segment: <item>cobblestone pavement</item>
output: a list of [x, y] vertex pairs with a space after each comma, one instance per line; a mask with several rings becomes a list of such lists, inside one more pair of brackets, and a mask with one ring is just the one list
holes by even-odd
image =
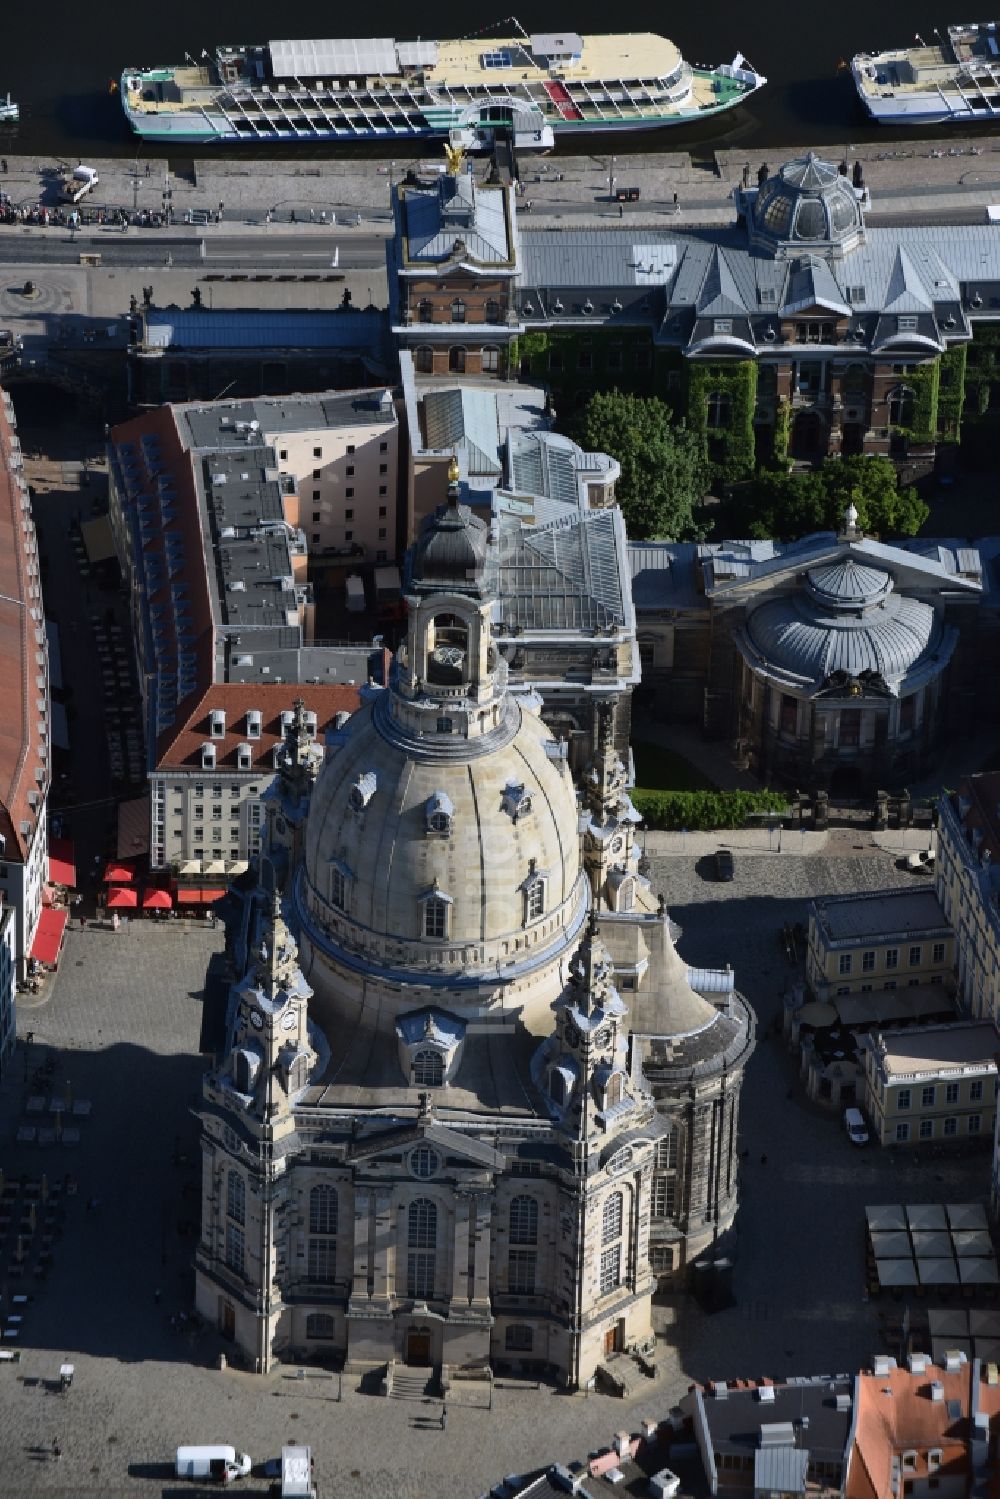
[[[93, 1100], [79, 1147], [33, 1151], [10, 1145], [29, 1087], [22, 1084], [23, 1044], [0, 1102], [4, 1171], [77, 1177], [50, 1276], [29, 1284], [21, 1363], [0, 1366], [0, 1492], [6, 1495], [151, 1496], [197, 1493], [171, 1480], [170, 1453], [180, 1441], [227, 1441], [263, 1460], [291, 1439], [313, 1444], [322, 1497], [395, 1494], [406, 1499], [444, 1493], [475, 1498], [505, 1473], [585, 1455], [646, 1415], [662, 1415], [695, 1378], [855, 1368], [878, 1345], [875, 1312], [862, 1303], [863, 1207], [868, 1201], [971, 1199], [985, 1194], [989, 1160], [898, 1164], [890, 1153], [851, 1151], [837, 1121], [802, 1104], [790, 1060], [773, 1036], [762, 1038], [748, 1072], [742, 1110], [747, 1162], [735, 1307], [710, 1317], [687, 1304], [657, 1308], [659, 1321], [671, 1326], [660, 1378], [631, 1403], [505, 1386], [496, 1389], [492, 1412], [481, 1408], [478, 1393], [456, 1390], [446, 1431], [438, 1429], [439, 1402], [416, 1405], [361, 1395], [350, 1382], [311, 1368], [302, 1381], [287, 1367], [264, 1379], [218, 1369], [215, 1334], [174, 1329], [170, 1322], [190, 1306], [192, 1236], [177, 1231], [197, 1218], [196, 1130], [189, 1112], [203, 1066], [198, 1049], [204, 969], [222, 934], [196, 924], [133, 924], [116, 934], [94, 928], [70, 932], [58, 977], [47, 1003], [19, 1014], [19, 1035], [33, 1031], [27, 1071], [55, 1050], [55, 1092]], [[846, 858], [739, 855], [732, 885], [705, 881], [693, 858], [654, 859], [654, 873], [683, 932], [679, 950], [692, 963], [731, 962], [766, 1031], [792, 973], [775, 940], [782, 921], [802, 918], [806, 897], [821, 890], [874, 889], [902, 881], [890, 854]], [[77, 1369], [71, 1390], [55, 1393], [59, 1365], [67, 1358]], [[254, 1479], [240, 1490], [254, 1499], [267, 1489]]]

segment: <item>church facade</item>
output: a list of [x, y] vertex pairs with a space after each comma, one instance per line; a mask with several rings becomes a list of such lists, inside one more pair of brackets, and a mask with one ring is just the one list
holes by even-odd
[[406, 1364], [443, 1381], [497, 1367], [524, 1366], [575, 1389], [652, 1347], [651, 1298], [657, 1275], [681, 1272], [693, 1256], [723, 1239], [735, 1216], [738, 1083], [753, 1043], [753, 1017], [726, 972], [695, 974], [676, 954], [663, 901], [653, 894], [639, 851], [609, 704], [579, 793], [562, 746], [542, 722], [537, 694], [511, 691], [494, 635], [493, 530], [458, 502], [458, 490], [425, 524], [407, 569], [408, 632], [387, 688], [369, 690], [360, 710], [334, 727], [324, 752], [309, 740], [301, 713], [288, 730], [283, 767], [269, 796], [258, 884], [232, 896], [226, 943], [234, 973], [224, 1050], [205, 1080], [200, 1108], [203, 1161], [202, 1228], [196, 1259], [197, 1308], [262, 1372], [279, 1359], [326, 1358], [391, 1382]]

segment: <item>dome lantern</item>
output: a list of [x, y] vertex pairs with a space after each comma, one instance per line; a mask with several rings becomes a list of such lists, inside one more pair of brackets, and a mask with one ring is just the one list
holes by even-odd
[[854, 188], [833, 163], [825, 161], [813, 151], [804, 156], [784, 163], [775, 174], [764, 181], [753, 199], [748, 218], [751, 247], [776, 258], [800, 255], [805, 251], [818, 255], [839, 258], [854, 250], [864, 242], [865, 232], [861, 190]]

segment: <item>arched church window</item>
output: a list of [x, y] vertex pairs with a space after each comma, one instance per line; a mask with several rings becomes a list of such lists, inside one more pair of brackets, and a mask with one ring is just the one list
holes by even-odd
[[419, 1146], [410, 1156], [409, 1165], [411, 1173], [419, 1179], [427, 1179], [435, 1175], [438, 1169], [439, 1161], [437, 1154], [428, 1146]]
[[437, 1228], [437, 1206], [431, 1199], [419, 1198], [409, 1204], [407, 1216], [407, 1295], [414, 1299], [431, 1299], [434, 1293]]
[[227, 1180], [227, 1214], [230, 1219], [241, 1225], [245, 1223], [245, 1180], [239, 1172], [230, 1169]]
[[914, 390], [910, 387], [902, 385], [893, 388], [888, 395], [888, 419], [890, 426], [903, 427], [907, 428], [912, 427], [914, 418], [916, 397]]
[[335, 1339], [335, 1320], [333, 1316], [325, 1313], [312, 1313], [307, 1316], [306, 1325], [306, 1339], [328, 1341]]
[[657, 1142], [655, 1157], [655, 1168], [663, 1170], [669, 1170], [676, 1169], [678, 1156], [678, 1139], [676, 1130], [672, 1130]]
[[313, 1234], [336, 1234], [338, 1225], [338, 1193], [334, 1187], [325, 1184], [313, 1187], [310, 1192], [309, 1203], [309, 1231]]
[[414, 1053], [412, 1065], [412, 1081], [414, 1086], [442, 1086], [444, 1078], [444, 1064], [442, 1054], [435, 1050], [425, 1049]]
[[347, 882], [343, 870], [336, 866], [332, 866], [330, 874], [330, 902], [333, 907], [341, 911], [345, 911], [347, 904]]
[[329, 1185], [323, 1184], [312, 1187], [309, 1196], [309, 1234], [307, 1254], [308, 1264], [308, 1280], [320, 1283], [332, 1283], [336, 1277], [336, 1239], [339, 1217], [339, 1200], [337, 1190]]
[[608, 1079], [606, 1094], [608, 1107], [619, 1104], [622, 1099], [623, 1085], [621, 1072], [614, 1072]]
[[544, 915], [545, 907], [545, 882], [543, 878], [537, 877], [527, 886], [526, 897], [526, 921], [531, 922], [536, 921]]
[[619, 1190], [610, 1194], [604, 1203], [602, 1219], [602, 1244], [606, 1245], [621, 1237], [623, 1221], [623, 1194]]
[[424, 914], [423, 933], [425, 938], [440, 940], [447, 936], [448, 904], [441, 896], [430, 896], [424, 903]]
[[630, 912], [634, 909], [635, 901], [635, 882], [630, 878], [623, 881], [620, 888], [619, 902], [621, 911], [626, 912]]
[[528, 1195], [518, 1195], [511, 1200], [509, 1215], [509, 1238], [511, 1244], [522, 1245], [533, 1245], [537, 1243], [538, 1235], [538, 1200]]

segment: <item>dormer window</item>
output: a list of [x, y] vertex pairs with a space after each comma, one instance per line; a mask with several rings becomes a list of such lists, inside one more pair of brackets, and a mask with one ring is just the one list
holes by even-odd
[[424, 1086], [441, 1087], [444, 1081], [444, 1060], [442, 1054], [436, 1050], [426, 1048], [414, 1053], [412, 1065], [412, 1086]]
[[211, 770], [215, 768], [216, 764], [216, 748], [214, 744], [206, 741], [202, 746], [201, 753], [201, 768]]
[[377, 788], [377, 778], [375, 772], [368, 772], [358, 777], [351, 789], [349, 797], [350, 807], [358, 814], [364, 812], [374, 795]]
[[247, 743], [241, 743], [237, 748], [237, 768], [241, 771], [249, 771], [252, 767], [252, 747]]
[[283, 733], [294, 724], [295, 718], [294, 710], [288, 710], [282, 710], [280, 717], [281, 728]]
[[450, 908], [453, 903], [452, 898], [435, 886], [420, 898], [423, 909], [422, 916], [422, 934], [425, 939], [436, 940], [445, 940], [448, 936], [450, 924]]
[[210, 731], [212, 739], [219, 739], [225, 737], [226, 721], [225, 711], [220, 709], [211, 710], [210, 719]]
[[306, 710], [304, 714], [304, 720], [306, 731], [312, 738], [316, 737], [318, 730], [318, 720], [316, 712], [311, 710]]
[[426, 829], [428, 834], [439, 837], [447, 837], [451, 835], [454, 817], [453, 804], [444, 792], [435, 792], [428, 800], [426, 807]]
[[532, 797], [525, 789], [524, 785], [510, 782], [505, 786], [502, 796], [502, 808], [510, 816], [515, 825], [519, 819], [530, 814], [532, 810]]
[[262, 713], [258, 710], [248, 710], [246, 715], [247, 735], [248, 739], [258, 739], [261, 737], [262, 725]]

